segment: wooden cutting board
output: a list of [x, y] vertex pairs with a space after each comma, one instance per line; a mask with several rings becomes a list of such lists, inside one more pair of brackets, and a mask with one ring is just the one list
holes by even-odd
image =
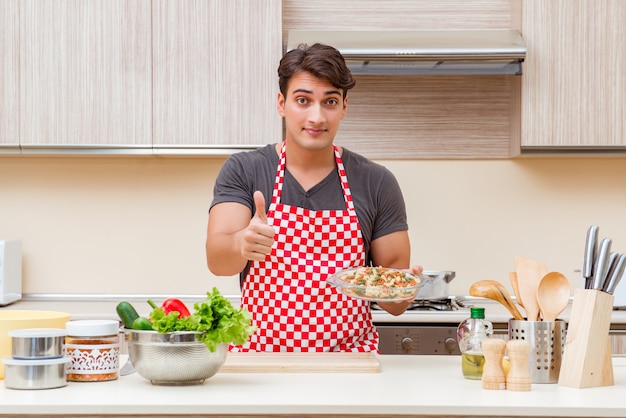
[[229, 352], [226, 360], [219, 373], [335, 373], [378, 373], [380, 369], [380, 363], [375, 353], [336, 353], [332, 352], [318, 353], [291, 353], [247, 352], [243, 353]]

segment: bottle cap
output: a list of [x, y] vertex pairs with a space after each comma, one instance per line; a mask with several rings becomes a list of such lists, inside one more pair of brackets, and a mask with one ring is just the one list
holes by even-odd
[[485, 308], [479, 307], [472, 307], [471, 309], [470, 307], [471, 318], [485, 319]]

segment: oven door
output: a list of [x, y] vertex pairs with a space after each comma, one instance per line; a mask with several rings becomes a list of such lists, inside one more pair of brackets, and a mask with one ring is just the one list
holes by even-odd
[[374, 323], [378, 330], [380, 339], [379, 344], [379, 349], [381, 354], [399, 354], [422, 355], [461, 355], [456, 337], [457, 326], [453, 324], [423, 324], [401, 323], [392, 324]]

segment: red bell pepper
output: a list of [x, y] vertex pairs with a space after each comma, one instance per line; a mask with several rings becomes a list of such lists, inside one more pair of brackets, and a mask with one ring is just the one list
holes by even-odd
[[[170, 298], [165, 300], [162, 304], [160, 308], [163, 310], [166, 315], [172, 312], [179, 312], [179, 318], [190, 316], [190, 312], [186, 306], [181, 300], [174, 298]], [[148, 300], [148, 302], [153, 309], [157, 309], [157, 305], [151, 300]]]

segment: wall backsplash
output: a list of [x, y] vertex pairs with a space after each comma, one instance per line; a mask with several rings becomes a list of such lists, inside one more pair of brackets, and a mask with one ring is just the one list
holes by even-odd
[[[337, 138], [339, 145], [360, 147], [394, 172], [403, 188], [409, 214], [412, 260], [430, 270], [454, 270], [457, 274], [449, 289], [453, 295], [466, 295], [472, 282], [484, 279], [501, 280], [511, 291], [508, 279], [515, 254], [536, 259], [563, 273], [577, 286], [587, 226], [598, 223], [601, 237], [612, 237], [614, 250], [626, 252], [626, 224], [623, 213], [626, 207], [626, 155], [603, 158], [577, 156], [553, 158], [547, 156], [504, 159], [518, 140], [508, 141], [507, 134], [519, 131], [518, 119], [506, 116], [512, 113], [519, 116], [518, 83], [506, 78], [471, 79], [460, 102], [454, 93], [466, 80], [399, 77], [392, 80], [362, 77], [354, 89], [347, 118]], [[0, 239], [20, 238], [23, 242], [23, 291], [29, 294], [202, 294], [215, 285], [225, 294], [239, 293], [237, 277], [213, 277], [206, 268], [204, 249], [207, 215], [213, 184], [224, 158], [197, 157], [76, 156], [0, 156]], [[421, 29], [504, 29], [521, 27], [521, 0], [487, 0], [476, 2], [457, 0], [388, 0], [382, 10], [378, 0], [284, 0], [282, 7], [283, 41], [290, 29], [373, 29], [382, 30]], [[14, 118], [9, 118], [0, 128], [4, 138], [16, 137]], [[4, 82], [16, 98], [15, 79]], [[13, 37], [6, 42], [7, 51], [17, 44]], [[445, 132], [454, 140], [444, 144], [441, 133]], [[433, 113], [433, 105], [447, 112], [441, 116]], [[411, 155], [426, 155], [437, 159], [412, 159]], [[375, 154], [383, 148], [389, 155]], [[368, 123], [375, 117], [384, 122]], [[478, 159], [452, 159], [467, 156]]]
[[[23, 242], [24, 293], [183, 294], [203, 294], [215, 285], [226, 294], [238, 293], [237, 277], [220, 278], [212, 276], [206, 268], [204, 253], [207, 215], [214, 180], [224, 159], [216, 158], [100, 157], [86, 158], [36, 157], [1, 157], [0, 162], [0, 238], [21, 238]], [[623, 214], [626, 207], [626, 157], [602, 158], [524, 158], [509, 160], [394, 160], [380, 161], [394, 172], [403, 188], [409, 213], [412, 261], [432, 270], [442, 269], [458, 272], [450, 287], [451, 294], [466, 295], [473, 281], [488, 279], [501, 280], [511, 291], [506, 274], [514, 267], [513, 256], [521, 255], [545, 262], [550, 269], [564, 272], [576, 287], [587, 227], [594, 222], [600, 226], [600, 235], [612, 237], [615, 251], [626, 251], [626, 225]]]

